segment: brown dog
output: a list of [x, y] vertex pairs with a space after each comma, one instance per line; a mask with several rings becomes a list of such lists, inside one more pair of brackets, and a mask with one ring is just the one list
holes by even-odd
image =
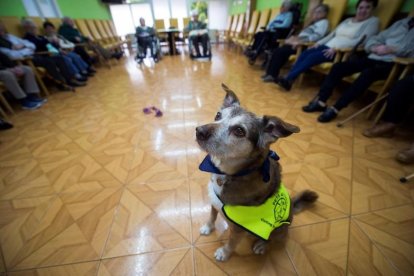
[[219, 211], [225, 218], [229, 225], [230, 234], [229, 241], [215, 252], [215, 258], [219, 261], [225, 261], [229, 258], [244, 234], [248, 231], [258, 238], [253, 245], [253, 253], [258, 254], [264, 254], [269, 241], [279, 236], [284, 236], [292, 219], [292, 214], [299, 212], [302, 208], [316, 201], [318, 195], [311, 191], [303, 191], [291, 200], [286, 190], [281, 183], [281, 170], [276, 153], [270, 151], [270, 145], [279, 139], [301, 131], [298, 127], [285, 122], [278, 117], [270, 116], [260, 117], [242, 108], [235, 93], [223, 84], [222, 86], [226, 93], [222, 107], [217, 114], [213, 123], [196, 127], [196, 139], [201, 148], [209, 154], [200, 165], [200, 169], [212, 173], [208, 188], [212, 205], [210, 219], [200, 229], [201, 235], [209, 235], [215, 228], [215, 221]]

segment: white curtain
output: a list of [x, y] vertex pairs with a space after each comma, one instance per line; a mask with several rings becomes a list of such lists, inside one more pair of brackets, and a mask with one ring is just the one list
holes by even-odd
[[208, 12], [209, 24], [208, 28], [212, 30], [223, 30], [226, 28], [229, 9], [229, 1], [217, 0], [210, 0], [208, 3]]
[[129, 5], [110, 5], [110, 10], [114, 23], [117, 33], [121, 36], [126, 36], [124, 35], [135, 33], [135, 28], [131, 12]]

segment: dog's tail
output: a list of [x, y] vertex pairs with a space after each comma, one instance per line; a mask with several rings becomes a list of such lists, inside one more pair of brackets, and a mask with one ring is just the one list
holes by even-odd
[[314, 203], [317, 199], [319, 195], [315, 192], [310, 190], [305, 190], [295, 195], [292, 199], [293, 209], [293, 213], [296, 214], [303, 210], [305, 208], [309, 206]]

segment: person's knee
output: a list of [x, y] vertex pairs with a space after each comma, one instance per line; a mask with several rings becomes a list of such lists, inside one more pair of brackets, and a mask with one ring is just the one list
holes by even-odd
[[8, 70], [2, 70], [0, 76], [0, 80], [5, 80], [3, 81], [9, 80], [15, 78], [15, 77], [14, 73]]

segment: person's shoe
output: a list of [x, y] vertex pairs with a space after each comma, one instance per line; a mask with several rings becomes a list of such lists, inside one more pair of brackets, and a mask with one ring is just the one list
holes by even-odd
[[314, 112], [325, 111], [327, 107], [326, 106], [322, 106], [318, 100], [314, 100], [314, 101], [309, 102], [309, 104], [305, 106], [302, 107], [302, 110], [305, 112], [309, 113]]
[[94, 68], [88, 67], [87, 72], [88, 70], [88, 74], [89, 73], [95, 74], [97, 72]]
[[0, 130], [5, 130], [13, 128], [14, 126], [10, 123], [0, 118]]
[[338, 113], [333, 107], [329, 107], [319, 116], [317, 120], [322, 123], [326, 123], [331, 121], [337, 117]]
[[282, 77], [279, 77], [275, 82], [286, 91], [290, 91], [292, 86], [292, 82]]
[[89, 79], [88, 78], [84, 76], [79, 76], [81, 77], [77, 77], [76, 80], [80, 82], [85, 82]]
[[377, 137], [392, 137], [396, 128], [396, 125], [393, 123], [388, 122], [384, 122], [376, 125], [363, 131], [363, 135], [370, 138]]
[[74, 87], [79, 87], [86, 86], [86, 82], [82, 82], [77, 80], [73, 80], [69, 82], [68, 81], [68, 85]]
[[275, 80], [276, 79], [272, 76], [269, 75], [262, 79], [263, 81], [264, 82], [274, 82]]
[[263, 79], [267, 77], [268, 76], [270, 75], [265, 74], [261, 76], [261, 79]]
[[27, 110], [33, 110], [38, 109], [41, 105], [42, 107], [42, 103], [38, 102], [34, 102], [27, 100], [29, 99], [24, 99], [21, 103], [21, 105], [22, 109]]
[[408, 164], [414, 163], [414, 143], [411, 147], [411, 148], [399, 151], [396, 156], [396, 160], [403, 163]]
[[41, 98], [38, 96], [37, 95], [29, 94], [27, 97], [28, 100], [32, 102], [36, 102], [44, 104], [45, 103], [48, 101], [47, 98]]

